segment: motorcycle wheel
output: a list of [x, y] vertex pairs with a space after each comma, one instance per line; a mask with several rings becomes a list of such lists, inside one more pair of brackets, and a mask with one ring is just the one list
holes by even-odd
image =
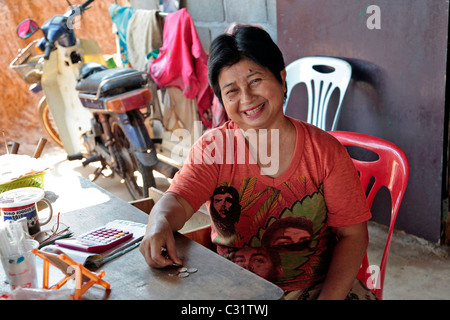
[[38, 105], [38, 118], [41, 125], [44, 130], [50, 139], [56, 144], [63, 149], [63, 144], [61, 140], [52, 115], [51, 114], [45, 95], [40, 101]]
[[[148, 188], [156, 185], [152, 170], [142, 165], [136, 158], [131, 150], [131, 145], [127, 137], [124, 133], [117, 119], [113, 115], [110, 119], [111, 132], [115, 143], [114, 143], [117, 154], [121, 159], [122, 169], [121, 175], [125, 181], [126, 186], [133, 199], [135, 200], [148, 197]], [[141, 113], [136, 113], [136, 117], [142, 117]]]

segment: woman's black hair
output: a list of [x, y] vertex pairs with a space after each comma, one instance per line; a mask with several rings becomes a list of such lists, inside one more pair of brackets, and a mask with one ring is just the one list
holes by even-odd
[[215, 94], [223, 105], [223, 103], [218, 78], [221, 70], [225, 67], [233, 65], [245, 57], [260, 65], [269, 69], [280, 83], [282, 83], [280, 72], [285, 69], [285, 65], [282, 53], [278, 47], [273, 41], [268, 33], [259, 27], [249, 26], [241, 26], [231, 35], [227, 34], [223, 34], [214, 39], [211, 45], [208, 63], [208, 76], [209, 82]]

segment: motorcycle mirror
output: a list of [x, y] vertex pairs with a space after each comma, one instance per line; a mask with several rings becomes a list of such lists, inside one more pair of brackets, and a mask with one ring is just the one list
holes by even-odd
[[32, 35], [39, 30], [39, 28], [38, 24], [34, 21], [28, 18], [20, 23], [17, 27], [16, 30], [17, 35], [22, 39], [26, 39], [30, 37]]

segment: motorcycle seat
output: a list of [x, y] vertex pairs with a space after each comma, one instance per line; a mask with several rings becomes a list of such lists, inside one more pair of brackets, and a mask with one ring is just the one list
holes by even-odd
[[[142, 73], [130, 68], [118, 68], [108, 69], [98, 68], [89, 75], [78, 82], [76, 88], [77, 91], [88, 94], [96, 95], [102, 82], [109, 81], [102, 86], [100, 93], [100, 96], [122, 93], [142, 86], [146, 84], [146, 79], [142, 77]], [[90, 73], [84, 70], [82, 66], [81, 74]]]
[[99, 63], [95, 62], [89, 62], [81, 66], [80, 71], [81, 78], [86, 78], [92, 74], [98, 72], [109, 69], [107, 67]]

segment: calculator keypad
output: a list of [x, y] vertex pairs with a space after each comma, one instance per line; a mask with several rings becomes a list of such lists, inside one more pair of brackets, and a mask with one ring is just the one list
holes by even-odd
[[102, 227], [97, 229], [81, 235], [77, 237], [77, 240], [82, 243], [93, 246], [104, 245], [109, 245], [114, 243], [117, 244], [131, 237], [133, 235], [129, 232], [111, 228]]

